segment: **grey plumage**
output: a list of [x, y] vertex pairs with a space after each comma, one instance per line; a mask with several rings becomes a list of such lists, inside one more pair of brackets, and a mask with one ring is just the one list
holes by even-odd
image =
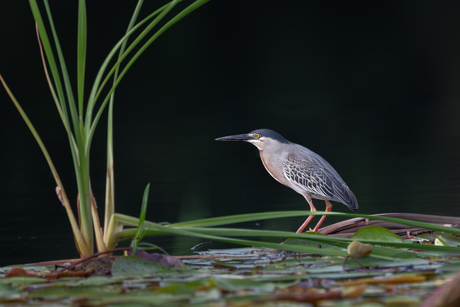
[[340, 176], [328, 162], [315, 153], [297, 144], [291, 143], [299, 147], [298, 152], [305, 152], [302, 159], [295, 155], [291, 154], [283, 161], [284, 173], [287, 179], [305, 190], [312, 195], [313, 198], [336, 201], [344, 204], [349, 208], [354, 211], [359, 208], [356, 198]]
[[[312, 211], [317, 211], [312, 202], [312, 198], [320, 199], [326, 201], [326, 211], [331, 211], [332, 206], [329, 202], [330, 200], [345, 204], [348, 208], [354, 211], [359, 208], [357, 200], [353, 193], [335, 169], [322, 157], [310, 150], [298, 144], [292, 143], [273, 130], [267, 129], [258, 129], [246, 134], [235, 135], [223, 137], [215, 139], [221, 141], [244, 141], [249, 142], [256, 146], [259, 150], [261, 159], [264, 166], [271, 176], [281, 183], [291, 188], [297, 192], [303, 195], [309, 204]], [[314, 216], [310, 216], [300, 228], [297, 232], [301, 232]], [[326, 216], [323, 216], [317, 225], [314, 230], [316, 232], [324, 220]]]

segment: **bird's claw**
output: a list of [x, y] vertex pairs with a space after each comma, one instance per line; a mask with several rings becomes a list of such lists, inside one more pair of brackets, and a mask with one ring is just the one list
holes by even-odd
[[306, 232], [314, 232], [316, 235], [317, 231], [318, 230], [314, 229], [308, 228], [310, 229]]

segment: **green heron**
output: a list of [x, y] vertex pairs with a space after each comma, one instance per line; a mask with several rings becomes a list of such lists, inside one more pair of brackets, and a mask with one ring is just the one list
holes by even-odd
[[[215, 139], [218, 141], [243, 141], [251, 143], [259, 149], [260, 157], [264, 166], [270, 175], [279, 182], [284, 185], [291, 188], [298, 193], [304, 196], [310, 206], [310, 211], [317, 211], [312, 202], [312, 198], [323, 200], [326, 202], [326, 212], [330, 212], [332, 208], [330, 201], [336, 201], [344, 204], [354, 212], [358, 209], [357, 199], [341, 177], [333, 167], [322, 157], [310, 150], [300, 145], [291, 142], [287, 140], [278, 133], [269, 129], [259, 129], [246, 134], [242, 134], [222, 137]], [[297, 231], [297, 233], [301, 233], [312, 219], [314, 216], [310, 215]], [[323, 215], [313, 231], [316, 233], [327, 216]]]

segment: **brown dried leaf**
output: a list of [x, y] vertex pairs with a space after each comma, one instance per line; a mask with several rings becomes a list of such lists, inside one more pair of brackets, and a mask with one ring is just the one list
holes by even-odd
[[22, 268], [14, 267], [5, 275], [5, 277], [22, 276], [29, 276], [30, 274]]
[[361, 284], [354, 286], [345, 288], [342, 292], [342, 297], [345, 298], [356, 298], [360, 296], [364, 291], [367, 287], [367, 284]]
[[337, 285], [350, 286], [364, 284], [379, 284], [398, 283], [419, 282], [424, 281], [426, 280], [426, 276], [421, 275], [417, 275], [406, 274], [402, 275], [394, 276], [382, 278], [366, 278], [360, 279], [353, 281], [348, 282], [336, 283]]

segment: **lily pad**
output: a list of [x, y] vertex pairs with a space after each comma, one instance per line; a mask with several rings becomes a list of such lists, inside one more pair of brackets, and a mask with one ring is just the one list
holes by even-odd
[[248, 279], [238, 279], [224, 278], [216, 278], [214, 279], [216, 286], [222, 290], [229, 291], [251, 290], [257, 292], [263, 292], [270, 293], [278, 289], [284, 289], [292, 286], [298, 283], [300, 280], [295, 280], [292, 282], [277, 283], [269, 282], [256, 281]]
[[120, 285], [102, 287], [98, 286], [94, 286], [88, 287], [84, 286], [78, 287], [72, 287], [62, 286], [56, 287], [53, 285], [48, 286], [50, 287], [40, 289], [29, 293], [29, 298], [39, 298], [43, 299], [45, 298], [68, 297], [77, 297], [81, 296], [88, 297], [101, 297], [105, 295], [112, 296], [116, 294], [121, 294], [123, 290]]
[[202, 279], [197, 281], [185, 282], [164, 282], [160, 283], [161, 288], [155, 290], [154, 293], [160, 293], [181, 294], [191, 294], [198, 290], [205, 290], [211, 287], [214, 284], [208, 279]]
[[26, 284], [43, 283], [47, 283], [47, 280], [42, 278], [31, 276], [15, 276], [17, 277], [1, 278], [0, 280], [0, 284]]
[[117, 259], [114, 263], [112, 267], [112, 276], [128, 275], [129, 276], [150, 276], [155, 275], [161, 273], [161, 275], [175, 275], [185, 273], [196, 273], [196, 270], [193, 271], [185, 269], [173, 269], [150, 261], [145, 259], [140, 258], [136, 256], [125, 256]]
[[[331, 249], [335, 249], [342, 250], [342, 249], [336, 246], [325, 243], [319, 243], [318, 241], [314, 241], [306, 239], [298, 239], [290, 238], [284, 241], [285, 244], [296, 245], [304, 246], [308, 247], [317, 248], [318, 250], [318, 254], [321, 254], [321, 250], [322, 248]], [[317, 234], [318, 236], [322, 234]]]
[[437, 235], [437, 240], [440, 241], [441, 244], [435, 244], [437, 245], [448, 246], [459, 247], [460, 245], [460, 238], [457, 236], [452, 234], [435, 232], [436, 237]]
[[12, 286], [4, 284], [0, 284], [0, 299], [10, 298], [10, 297], [23, 293], [20, 289], [12, 287]]
[[358, 231], [353, 235], [352, 239], [362, 241], [385, 242], [403, 243], [403, 239], [389, 230], [385, 228], [377, 226], [368, 226]]
[[133, 276], [137, 276], [152, 275], [159, 272], [164, 271], [169, 269], [162, 265], [154, 263], [148, 260], [140, 258], [136, 256], [127, 256], [119, 258], [115, 261], [112, 267], [112, 275], [115, 276], [124, 275]]

